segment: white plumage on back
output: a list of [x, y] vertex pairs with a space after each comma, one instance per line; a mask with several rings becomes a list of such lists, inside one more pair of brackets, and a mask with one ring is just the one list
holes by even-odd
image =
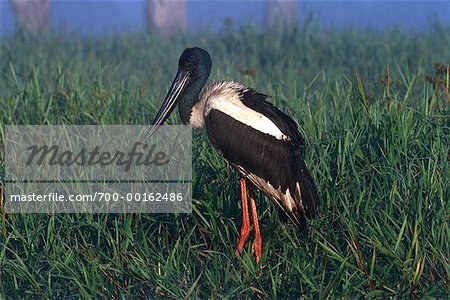
[[243, 104], [239, 97], [240, 92], [244, 92], [248, 90], [248, 87], [232, 81], [222, 81], [211, 85], [206, 88], [199, 101], [192, 109], [191, 116], [189, 122], [194, 128], [204, 127], [204, 120], [208, 115], [211, 109], [215, 109], [228, 115], [238, 121], [259, 131], [270, 135], [279, 140], [289, 140], [289, 138], [268, 118], [262, 114], [249, 108]]

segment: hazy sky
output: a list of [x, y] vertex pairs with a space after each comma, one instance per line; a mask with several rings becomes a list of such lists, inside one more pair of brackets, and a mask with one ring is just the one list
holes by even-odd
[[[409, 30], [427, 30], [434, 21], [439, 21], [450, 26], [450, 1], [428, 1], [299, 1], [297, 7], [300, 21], [311, 12], [317, 14], [320, 25], [325, 28], [354, 26], [360, 28], [368, 27], [379, 29], [396, 26]], [[89, 1], [53, 0], [51, 10], [52, 24], [53, 28], [79, 32], [85, 34], [94, 34], [143, 30], [145, 25], [144, 12], [144, 0]], [[188, 0], [188, 16], [189, 30], [193, 31], [204, 30], [215, 30], [221, 28], [226, 18], [231, 18], [234, 24], [242, 24], [253, 20], [259, 27], [262, 23], [264, 8], [264, 1], [210, 1]], [[15, 23], [9, 0], [0, 0], [0, 34], [6, 34], [14, 31]]]

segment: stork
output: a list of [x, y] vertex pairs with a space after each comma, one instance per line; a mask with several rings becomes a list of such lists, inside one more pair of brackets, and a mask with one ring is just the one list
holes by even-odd
[[220, 81], [209, 86], [199, 95], [210, 74], [212, 63], [210, 55], [206, 50], [197, 47], [185, 49], [179, 60], [177, 74], [150, 128], [143, 138], [144, 144], [166, 120], [177, 105], [182, 122], [196, 128], [205, 127], [209, 139], [212, 144], [240, 175], [240, 181], [242, 208], [242, 224], [236, 254], [240, 255], [251, 229], [247, 195], [247, 189], [255, 234], [254, 249], [257, 265], [260, 261], [262, 249], [262, 239], [259, 227], [253, 185], [266, 194], [300, 231], [306, 226], [306, 218], [313, 218], [316, 214], [319, 200], [315, 184], [307, 168], [304, 158], [305, 143], [297, 128], [295, 121], [267, 101], [268, 97], [240, 83], [232, 81]]

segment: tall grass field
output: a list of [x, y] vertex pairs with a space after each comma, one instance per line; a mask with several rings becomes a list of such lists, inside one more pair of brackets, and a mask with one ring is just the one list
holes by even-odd
[[[404, 32], [394, 29], [381, 32], [355, 29], [320, 31], [313, 25], [306, 25], [282, 33], [258, 31], [251, 25], [240, 28], [226, 27], [218, 32], [165, 38], [155, 34], [116, 35], [107, 37], [50, 36], [38, 41], [23, 34], [0, 39], [0, 134], [4, 140], [5, 124], [150, 125], [177, 70], [179, 56], [186, 47], [198, 46], [208, 50], [214, 62], [209, 83], [219, 80], [240, 81], [271, 97], [270, 101], [294, 118], [307, 142], [306, 160], [319, 190], [320, 206], [318, 215], [304, 232], [298, 232], [293, 225], [282, 220], [271, 200], [257, 193], [263, 244], [261, 266], [256, 265], [252, 245], [253, 233], [240, 258], [234, 255], [241, 224], [240, 195], [237, 175], [211, 146], [204, 131], [193, 130], [193, 212], [185, 214], [11, 214], [3, 208], [0, 238], [0, 299], [67, 299], [331, 299], [340, 298], [395, 299], [412, 298], [445, 299], [449, 297], [450, 261], [450, 29], [437, 25], [427, 32]], [[0, 175], [4, 178], [4, 149], [2, 145], [0, 159]], [[169, 119], [169, 124], [180, 124], [177, 113]]]

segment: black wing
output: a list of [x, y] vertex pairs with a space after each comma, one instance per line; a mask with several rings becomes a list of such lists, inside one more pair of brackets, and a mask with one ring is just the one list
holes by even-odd
[[[248, 100], [255, 109], [270, 118], [286, 135], [290, 136], [292, 140], [279, 140], [268, 134], [261, 132], [234, 119], [228, 115], [213, 108], [206, 117], [206, 127], [208, 136], [212, 143], [223, 155], [233, 165], [245, 176], [249, 178], [255, 185], [276, 201], [279, 206], [300, 230], [305, 226], [305, 216], [314, 217], [317, 211], [318, 201], [317, 191], [313, 180], [306, 167], [302, 153], [303, 140], [298, 132], [294, 121], [266, 101], [258, 104], [253, 100]], [[286, 197], [280, 197], [269, 188], [280, 189]], [[286, 195], [288, 189], [290, 195]]]
[[301, 147], [301, 152], [303, 150], [305, 143], [303, 138], [298, 131], [297, 125], [295, 121], [280, 110], [271, 103], [267, 101], [268, 96], [257, 92], [252, 89], [248, 89], [240, 92], [240, 96], [241, 102], [246, 106], [262, 114], [270, 119], [285, 135], [290, 137], [297, 146]]

